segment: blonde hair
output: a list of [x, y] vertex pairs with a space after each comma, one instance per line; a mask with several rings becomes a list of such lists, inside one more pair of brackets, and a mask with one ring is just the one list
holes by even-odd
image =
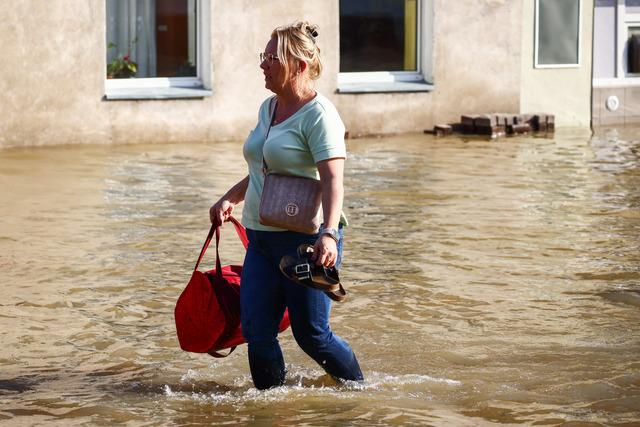
[[305, 21], [298, 21], [293, 23], [275, 28], [270, 36], [277, 39], [277, 56], [284, 69], [287, 80], [290, 75], [290, 65], [296, 61], [304, 61], [308, 64], [309, 76], [313, 81], [320, 76], [322, 69], [322, 65], [320, 57], [320, 50], [316, 44], [317, 32], [317, 26]]

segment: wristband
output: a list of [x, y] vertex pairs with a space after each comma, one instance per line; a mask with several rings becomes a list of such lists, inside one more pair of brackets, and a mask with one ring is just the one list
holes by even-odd
[[320, 232], [320, 236], [324, 235], [328, 235], [330, 237], [337, 243], [339, 242], [340, 236], [338, 230], [334, 228], [325, 228]]

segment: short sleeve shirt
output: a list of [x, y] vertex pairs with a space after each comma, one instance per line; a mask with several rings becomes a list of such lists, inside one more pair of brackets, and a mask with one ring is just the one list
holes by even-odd
[[[243, 148], [243, 155], [248, 165], [249, 175], [249, 182], [245, 197], [242, 219], [243, 225], [250, 229], [265, 231], [283, 231], [283, 229], [259, 224], [259, 206], [264, 182], [263, 167], [263, 155], [270, 172], [319, 179], [319, 175], [316, 164], [321, 161], [333, 158], [346, 158], [346, 151], [344, 139], [345, 127], [334, 105], [318, 92], [316, 96], [286, 120], [271, 127], [266, 142], [265, 138], [271, 117], [270, 106], [273, 97], [264, 101], [260, 108], [258, 122], [245, 141]], [[341, 215], [341, 222], [346, 223], [346, 219]]]

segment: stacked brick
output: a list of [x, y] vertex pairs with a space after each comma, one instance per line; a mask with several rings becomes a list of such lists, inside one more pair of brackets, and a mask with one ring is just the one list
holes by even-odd
[[486, 135], [496, 138], [500, 136], [526, 134], [533, 132], [554, 132], [555, 128], [555, 119], [553, 114], [540, 113], [532, 114], [521, 114], [493, 113], [492, 114], [472, 115], [462, 115], [461, 118], [460, 128], [463, 133]]

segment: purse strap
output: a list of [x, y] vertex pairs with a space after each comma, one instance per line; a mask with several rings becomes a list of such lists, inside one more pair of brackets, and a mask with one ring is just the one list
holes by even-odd
[[[273, 108], [270, 115], [270, 118], [266, 134], [265, 135], [265, 141], [263, 142], [266, 144], [267, 139], [274, 120], [277, 107], [277, 98], [274, 96], [270, 102], [270, 111], [273, 103]], [[263, 165], [263, 175], [265, 175], [266, 176], [268, 171], [268, 167], [263, 153], [262, 159]], [[264, 149], [264, 144], [263, 145], [263, 151]]]
[[[212, 225], [203, 246], [193, 271], [197, 270], [206, 251], [210, 244], [214, 234], [216, 235], [216, 272], [221, 275], [221, 265], [219, 255], [219, 246], [221, 225]], [[248, 240], [245, 228], [233, 216], [229, 216], [228, 221], [233, 224], [237, 234], [246, 250], [248, 247]]]

